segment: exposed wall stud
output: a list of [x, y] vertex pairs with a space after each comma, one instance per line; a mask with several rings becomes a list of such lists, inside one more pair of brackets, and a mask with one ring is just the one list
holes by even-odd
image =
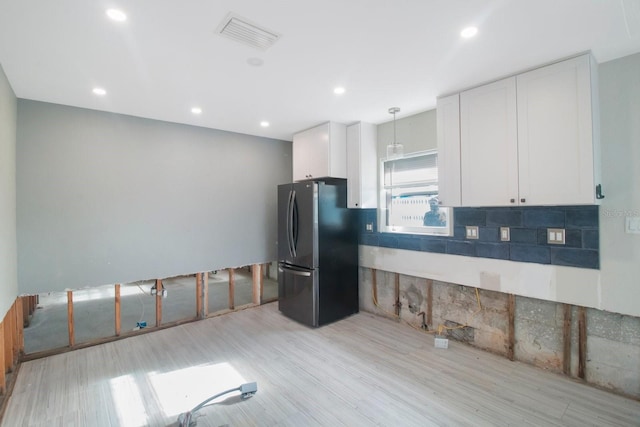
[[[5, 349], [0, 347], [0, 394], [4, 395], [6, 392], [6, 379], [5, 358]], [[2, 320], [0, 323], [0, 345], [4, 347], [5, 339], [5, 325]]]
[[578, 310], [578, 377], [582, 379], [586, 379], [586, 371], [587, 349], [587, 342], [586, 307], [579, 307]]
[[426, 321], [427, 325], [433, 326], [433, 280], [429, 279], [426, 279], [426, 290], [427, 296], [426, 300], [427, 305], [426, 310]]
[[162, 305], [163, 285], [161, 279], [156, 279], [156, 327], [160, 326], [162, 322]]
[[514, 294], [508, 294], [508, 302], [507, 313], [508, 317], [507, 346], [507, 356], [509, 360], [513, 361], [515, 358], [515, 309], [516, 299]]
[[395, 311], [395, 315], [399, 317], [400, 315], [401, 304], [400, 301], [400, 277], [399, 273], [395, 273], [395, 305], [394, 303]]
[[376, 270], [375, 268], [371, 268], [372, 280], [372, 292], [374, 303], [374, 304], [378, 305], [377, 285], [377, 277]]
[[29, 305], [30, 297], [26, 296], [24, 296], [20, 298], [23, 308], [22, 307], [23, 321], [22, 319], [24, 328], [25, 327], [29, 325], [30, 321], [29, 317], [30, 315], [30, 309]]
[[260, 304], [261, 304], [264, 298], [264, 288], [265, 278], [269, 276], [266, 275], [268, 268], [269, 264], [265, 263], [260, 265], [261, 270], [260, 279]]
[[209, 289], [208, 284], [209, 272], [203, 272], [202, 289], [202, 317], [200, 317], [204, 319], [208, 316], [209, 304]]
[[69, 346], [72, 347], [75, 345], [74, 322], [73, 303], [73, 291], [67, 291], [67, 296], [68, 326], [68, 330]]
[[196, 273], [196, 318], [203, 319], [203, 305], [202, 301], [203, 293], [203, 288], [202, 284], [203, 280], [203, 276], [208, 273]]
[[23, 312], [23, 307], [22, 298], [18, 297], [15, 302], [16, 311], [15, 320], [17, 331], [17, 335], [18, 339], [17, 344], [17, 352], [18, 356], [24, 353], [24, 335]]
[[8, 342], [9, 358], [9, 371], [13, 371], [14, 363], [16, 354], [17, 346], [17, 333], [15, 317], [15, 304], [13, 304], [5, 316], [5, 323], [6, 321], [10, 330], [10, 337]]
[[235, 308], [235, 271], [232, 267], [228, 269], [229, 281], [229, 285], [228, 306], [230, 310], [236, 309]]
[[571, 335], [572, 313], [572, 305], [568, 304], [563, 304], [563, 373], [566, 375], [571, 375]]
[[121, 331], [121, 284], [115, 284], [115, 290], [114, 288], [115, 294], [115, 335], [120, 337]]
[[261, 264], [253, 264], [251, 269], [252, 271], [252, 275], [253, 291], [252, 289], [253, 297], [253, 304], [259, 305], [261, 300]]

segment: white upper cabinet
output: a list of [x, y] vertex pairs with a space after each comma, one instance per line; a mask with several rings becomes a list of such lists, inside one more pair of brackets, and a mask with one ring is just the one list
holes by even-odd
[[460, 93], [461, 196], [462, 206], [491, 206], [516, 204], [518, 195], [516, 94], [516, 79], [512, 77]]
[[447, 97], [438, 98], [436, 111], [437, 117], [438, 167], [439, 203], [444, 206], [454, 207], [461, 206], [460, 161], [460, 97], [458, 93]]
[[[546, 66], [453, 95], [438, 100], [438, 141], [440, 161], [440, 191], [443, 204], [450, 206], [494, 206], [573, 205], [598, 203], [595, 190], [599, 180], [599, 142], [596, 73], [595, 64], [591, 56], [587, 54]], [[456, 132], [455, 97], [459, 95], [459, 141]], [[457, 204], [456, 191], [460, 186], [460, 204]], [[457, 150], [460, 164], [456, 164], [455, 158]]]
[[592, 101], [597, 99], [594, 92], [595, 68], [589, 55], [585, 55], [534, 70], [517, 76], [518, 111], [519, 197], [528, 205], [595, 204], [595, 186], [599, 179], [594, 161], [597, 157], [597, 136], [593, 131]]
[[293, 180], [298, 181], [325, 177], [346, 178], [346, 126], [335, 122], [328, 122], [313, 128], [295, 134], [293, 138]]
[[347, 206], [350, 208], [377, 208], [377, 129], [374, 124], [360, 122], [346, 127], [347, 149]]

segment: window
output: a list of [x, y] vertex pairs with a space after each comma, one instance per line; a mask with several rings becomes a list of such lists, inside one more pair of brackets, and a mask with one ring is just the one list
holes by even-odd
[[437, 150], [412, 154], [399, 159], [383, 160], [381, 167], [382, 187], [380, 205], [380, 231], [387, 232], [442, 235], [451, 235], [453, 218], [451, 208], [444, 208], [439, 205], [438, 194], [438, 181]]

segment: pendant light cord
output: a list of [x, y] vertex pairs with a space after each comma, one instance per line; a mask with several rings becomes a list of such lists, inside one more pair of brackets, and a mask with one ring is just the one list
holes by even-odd
[[393, 145], [395, 147], [397, 147], [396, 125], [396, 113], [400, 111], [400, 107], [392, 107], [388, 109], [389, 113], [393, 114], [393, 128], [394, 132]]

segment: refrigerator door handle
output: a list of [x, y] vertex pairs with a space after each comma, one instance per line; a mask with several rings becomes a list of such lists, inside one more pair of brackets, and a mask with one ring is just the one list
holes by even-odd
[[294, 232], [294, 224], [293, 224], [296, 219], [294, 215], [295, 205], [295, 201], [296, 195], [295, 190], [291, 190], [289, 196], [288, 210], [287, 217], [287, 232], [289, 251], [292, 258], [296, 257], [295, 239]]
[[313, 274], [309, 271], [303, 271], [295, 269], [287, 268], [288, 267], [279, 266], [279, 272], [285, 272], [289, 273], [293, 275], [307, 277], [309, 277]]

